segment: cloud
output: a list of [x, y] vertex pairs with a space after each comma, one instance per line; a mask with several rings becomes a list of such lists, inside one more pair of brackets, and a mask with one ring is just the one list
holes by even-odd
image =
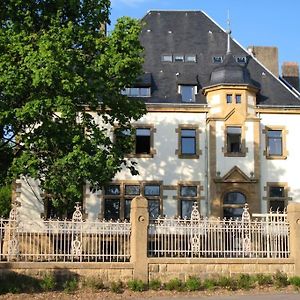
[[116, 6], [121, 4], [124, 5], [134, 7], [138, 6], [138, 5], [149, 1], [147, 0], [111, 0], [111, 2], [112, 6]]

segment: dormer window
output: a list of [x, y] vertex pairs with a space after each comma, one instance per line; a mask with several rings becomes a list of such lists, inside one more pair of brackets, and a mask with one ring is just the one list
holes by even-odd
[[184, 55], [174, 55], [174, 61], [177, 62], [184, 62]]
[[195, 102], [195, 96], [197, 92], [197, 87], [193, 85], [179, 85], [179, 91], [178, 91], [182, 98], [182, 102], [187, 102], [187, 103], [191, 102]]
[[127, 95], [129, 97], [150, 97], [151, 95], [151, 88], [149, 87], [133, 87], [129, 88], [125, 88], [121, 93], [123, 95]]
[[196, 62], [196, 55], [185, 55], [185, 62]]
[[222, 63], [223, 61], [223, 57], [221, 56], [213, 56], [212, 60], [214, 64], [215, 62], [217, 64], [218, 63]]
[[172, 62], [173, 60], [173, 56], [171, 55], [162, 55], [161, 59], [163, 63], [164, 62]]
[[243, 56], [238, 56], [240, 57], [236, 57], [236, 62], [242, 64], [246, 64], [247, 60], [247, 58]]

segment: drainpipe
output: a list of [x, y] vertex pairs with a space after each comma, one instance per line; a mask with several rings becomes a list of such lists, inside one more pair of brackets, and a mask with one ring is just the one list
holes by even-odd
[[[205, 147], [204, 151], [205, 161], [205, 184], [204, 182], [205, 188], [204, 186], [205, 194], [205, 200], [206, 216], [208, 216], [210, 215], [209, 198], [209, 180], [208, 176], [209, 172], [208, 167], [209, 166], [208, 161], [209, 161], [208, 146], [209, 141], [208, 140], [209, 135], [208, 134], [208, 124], [206, 121], [205, 128]], [[207, 120], [208, 113], [206, 111], [206, 116], [205, 120]]]

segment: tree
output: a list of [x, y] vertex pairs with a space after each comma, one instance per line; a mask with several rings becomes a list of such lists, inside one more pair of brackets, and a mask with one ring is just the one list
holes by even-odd
[[[0, 122], [12, 130], [4, 139], [14, 142], [14, 158], [9, 170], [12, 177], [29, 176], [39, 181], [44, 197], [48, 197], [62, 213], [82, 199], [82, 188], [87, 181], [94, 188], [100, 188], [107, 182], [124, 166], [136, 173], [134, 163], [124, 158], [124, 144], [129, 146], [130, 142], [124, 138], [115, 144], [110, 136], [112, 125], [122, 129], [131, 128], [131, 122], [140, 118], [146, 112], [143, 102], [130, 100], [120, 92], [132, 84], [141, 73], [143, 59], [142, 54], [143, 50], [139, 42], [140, 24], [138, 20], [132, 19], [126, 17], [119, 19], [110, 35], [106, 35], [101, 24], [109, 23], [110, 0], [2, 0], [0, 7]], [[91, 112], [97, 112], [96, 118]]]

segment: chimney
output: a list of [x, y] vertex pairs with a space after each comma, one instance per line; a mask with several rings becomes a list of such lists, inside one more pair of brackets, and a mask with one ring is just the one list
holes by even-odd
[[299, 91], [299, 67], [298, 63], [294, 62], [284, 62], [282, 66], [282, 78], [283, 78], [292, 86]]
[[278, 52], [278, 48], [276, 47], [256, 46], [248, 46], [248, 51], [257, 59], [269, 70], [277, 77], [279, 77], [279, 73]]

